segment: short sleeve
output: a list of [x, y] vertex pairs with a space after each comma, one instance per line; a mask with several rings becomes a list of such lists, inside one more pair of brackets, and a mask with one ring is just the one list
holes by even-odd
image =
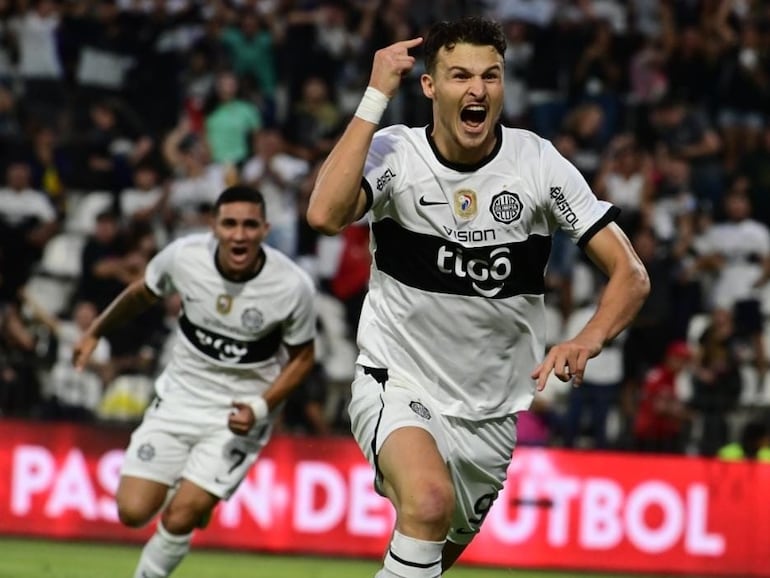
[[385, 205], [392, 195], [399, 175], [398, 151], [397, 147], [399, 139], [394, 127], [389, 127], [376, 133], [371, 143], [365, 165], [362, 185], [367, 195], [367, 211], [372, 210], [376, 213]]
[[296, 300], [294, 306], [284, 325], [283, 336], [284, 343], [291, 346], [303, 344], [313, 340], [316, 334], [315, 291], [313, 284], [309, 277], [302, 273], [297, 280]]
[[164, 248], [160, 251], [151, 259], [146, 268], [144, 278], [146, 287], [158, 297], [166, 296], [174, 292], [175, 290], [172, 280], [173, 267], [176, 255], [180, 246], [180, 241], [177, 240]]
[[596, 233], [610, 222], [616, 219], [620, 211], [610, 203], [598, 199], [576, 167], [561, 155], [549, 141], [543, 141], [541, 172], [544, 193], [548, 197], [545, 202], [554, 223], [568, 234], [579, 246], [584, 247]]

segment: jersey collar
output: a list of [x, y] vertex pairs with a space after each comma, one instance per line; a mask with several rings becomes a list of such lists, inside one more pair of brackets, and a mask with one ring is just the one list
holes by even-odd
[[496, 141], [494, 148], [489, 154], [476, 163], [468, 164], [452, 162], [444, 157], [438, 149], [432, 137], [433, 123], [429, 123], [426, 127], [426, 137], [431, 148], [436, 158], [440, 163], [449, 168], [459, 172], [472, 172], [477, 170], [485, 165], [495, 158], [502, 146], [502, 127], [500, 123], [496, 124], [494, 129], [495, 133]]

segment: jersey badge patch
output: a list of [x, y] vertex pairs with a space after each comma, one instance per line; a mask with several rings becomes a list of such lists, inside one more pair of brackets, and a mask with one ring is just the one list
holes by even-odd
[[502, 191], [492, 197], [490, 205], [490, 211], [495, 220], [504, 224], [510, 224], [519, 219], [521, 215], [523, 205], [517, 193], [506, 191]]
[[241, 318], [242, 325], [248, 330], [255, 331], [262, 327], [264, 320], [262, 313], [256, 308], [251, 307], [243, 311]]
[[421, 403], [417, 401], [410, 401], [409, 406], [413, 412], [424, 419], [429, 420], [431, 419], [431, 414], [429, 410]]
[[457, 216], [463, 219], [470, 220], [476, 216], [478, 209], [477, 196], [475, 191], [468, 189], [462, 189], [454, 192], [454, 211]]
[[155, 456], [156, 452], [154, 447], [149, 443], [144, 443], [140, 445], [137, 451], [137, 455], [139, 459], [145, 462], [151, 461]]
[[233, 299], [231, 295], [227, 294], [221, 294], [217, 297], [216, 304], [216, 309], [219, 314], [225, 315], [229, 313], [231, 309]]

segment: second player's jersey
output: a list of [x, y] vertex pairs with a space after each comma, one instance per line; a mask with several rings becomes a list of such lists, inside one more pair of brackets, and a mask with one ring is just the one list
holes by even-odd
[[311, 279], [285, 255], [263, 244], [265, 258], [263, 266], [255, 276], [243, 282], [228, 280], [218, 269], [215, 258], [216, 242], [212, 234], [196, 234], [178, 239], [159, 252], [147, 265], [144, 282], [153, 293], [163, 296], [178, 291], [182, 301], [177, 340], [169, 363], [157, 382], [157, 395], [163, 399], [170, 398], [187, 405], [228, 404], [235, 399], [247, 400], [265, 391], [280, 372], [283, 359], [282, 344], [299, 345], [312, 341], [315, 335], [314, 290]]
[[359, 364], [387, 368], [393, 382], [403, 381], [433, 397], [445, 414], [474, 420], [510, 414], [528, 408], [535, 390], [530, 374], [544, 354], [544, 271], [550, 252], [552, 232], [561, 227], [581, 246], [616, 216], [617, 209], [597, 199], [575, 167], [565, 160], [549, 142], [525, 130], [497, 127], [498, 145], [488, 157], [474, 166], [452, 164], [441, 156], [429, 136], [432, 127], [411, 128], [399, 124], [376, 132], [364, 171], [364, 187], [369, 197], [373, 260], [369, 294], [364, 305], [358, 330]]

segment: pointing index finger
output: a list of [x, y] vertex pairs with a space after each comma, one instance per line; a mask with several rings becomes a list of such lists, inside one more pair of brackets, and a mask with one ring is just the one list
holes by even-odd
[[394, 46], [401, 47], [408, 50], [415, 47], [419, 45], [423, 42], [423, 37], [417, 37], [415, 38], [409, 39], [397, 42], [396, 42]]

